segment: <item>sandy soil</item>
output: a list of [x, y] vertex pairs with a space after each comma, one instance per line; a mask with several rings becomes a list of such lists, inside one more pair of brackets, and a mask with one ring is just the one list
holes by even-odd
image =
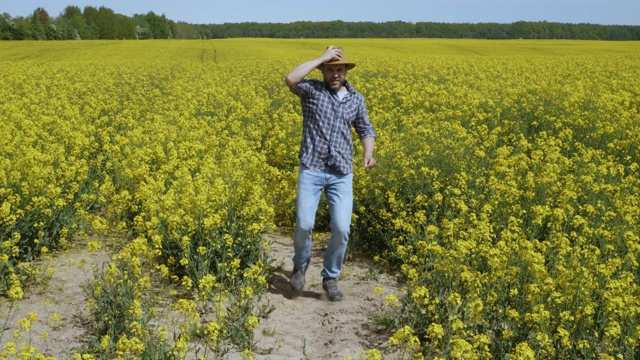
[[[37, 320], [31, 324], [30, 332], [23, 331], [22, 338], [15, 341], [21, 350], [21, 344], [25, 343], [37, 349], [37, 353], [61, 359], [69, 359], [74, 351], [79, 349], [84, 342], [86, 333], [86, 321], [87, 315], [85, 304], [87, 299], [83, 286], [93, 278], [92, 266], [100, 266], [109, 260], [109, 252], [101, 251], [89, 252], [83, 244], [78, 244], [75, 248], [43, 260], [39, 260], [38, 266], [43, 272], [50, 268], [55, 270], [54, 274], [42, 284], [28, 288], [23, 299], [15, 304], [13, 308], [9, 309], [6, 303], [6, 299], [0, 299], [0, 323], [3, 327], [4, 332], [0, 344], [0, 348], [10, 341], [14, 341], [13, 332], [21, 328], [16, 324], [19, 319], [27, 318], [29, 313], [33, 311], [37, 316]], [[43, 332], [49, 335], [43, 338]]]
[[[329, 302], [321, 287], [322, 258], [328, 234], [316, 235], [311, 264], [307, 272], [305, 292], [300, 296], [294, 296], [289, 284], [293, 250], [291, 237], [285, 234], [274, 233], [269, 235], [272, 245], [272, 255], [276, 260], [277, 270], [265, 299], [275, 308], [268, 318], [262, 320], [255, 332], [256, 349], [255, 359], [342, 359], [349, 356], [356, 358], [359, 350], [375, 348], [385, 352], [388, 335], [371, 320], [371, 315], [384, 309], [384, 296], [374, 295], [374, 287], [381, 286], [386, 294], [391, 292], [400, 297], [403, 288], [393, 276], [382, 274], [369, 263], [350, 259], [346, 261], [339, 283], [345, 298], [339, 302]], [[84, 285], [93, 278], [92, 266], [100, 266], [109, 260], [109, 253], [105, 251], [89, 253], [83, 245], [77, 248], [43, 261], [43, 268], [55, 268], [55, 274], [42, 286], [27, 290], [25, 298], [12, 308], [7, 319], [8, 308], [5, 299], [0, 299], [0, 323], [4, 330], [0, 348], [13, 339], [13, 332], [19, 329], [16, 322], [32, 312], [39, 316], [28, 333], [24, 332], [18, 343], [28, 343], [37, 348], [39, 353], [59, 359], [69, 359], [74, 351], [80, 348], [87, 337]], [[236, 354], [229, 354], [228, 359], [241, 358]], [[47, 339], [40, 336], [44, 333], [48, 333]]]
[[280, 266], [267, 295], [275, 309], [268, 319], [262, 320], [255, 334], [257, 342], [256, 359], [342, 359], [348, 356], [355, 357], [360, 350], [374, 348], [385, 350], [388, 336], [372, 322], [369, 316], [384, 309], [384, 297], [374, 294], [374, 287], [381, 286], [386, 293], [393, 292], [399, 297], [402, 291], [401, 286], [393, 276], [379, 273], [371, 264], [361, 261], [349, 260], [345, 262], [339, 283], [344, 299], [339, 302], [332, 302], [328, 300], [321, 286], [322, 261], [328, 234], [316, 235], [311, 263], [306, 275], [306, 288], [301, 296], [295, 297], [290, 287], [289, 280], [291, 273], [293, 250], [291, 236], [281, 235], [271, 235], [273, 255]]

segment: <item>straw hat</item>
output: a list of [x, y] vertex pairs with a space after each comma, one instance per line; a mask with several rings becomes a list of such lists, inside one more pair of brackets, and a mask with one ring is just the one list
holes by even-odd
[[347, 61], [346, 53], [344, 51], [343, 47], [337, 47], [337, 49], [341, 50], [341, 51], [343, 55], [342, 57], [337, 57], [329, 61], [324, 63], [317, 67], [320, 71], [321, 69], [322, 71], [323, 65], [346, 65], [346, 69], [349, 70], [354, 68], [355, 64]]

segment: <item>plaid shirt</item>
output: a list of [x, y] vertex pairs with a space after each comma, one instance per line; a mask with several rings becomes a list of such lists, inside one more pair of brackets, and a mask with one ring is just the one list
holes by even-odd
[[322, 80], [304, 80], [289, 89], [301, 98], [303, 116], [303, 134], [299, 157], [301, 162], [309, 168], [321, 171], [329, 166], [344, 174], [353, 173], [353, 143], [351, 135], [351, 127], [353, 126], [361, 140], [367, 137], [375, 137], [375, 132], [368, 118], [364, 97], [345, 81], [345, 85], [348, 91], [341, 101], [337, 93], [329, 88]]

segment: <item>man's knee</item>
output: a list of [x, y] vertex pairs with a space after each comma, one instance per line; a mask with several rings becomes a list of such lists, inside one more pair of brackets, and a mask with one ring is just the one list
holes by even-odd
[[345, 238], [348, 238], [350, 231], [350, 224], [346, 223], [341, 224], [337, 222], [335, 222], [331, 224], [331, 230], [334, 235]]
[[296, 228], [294, 229], [298, 232], [303, 233], [310, 233], [313, 231], [314, 227], [314, 222], [311, 222], [299, 221], [296, 224]]

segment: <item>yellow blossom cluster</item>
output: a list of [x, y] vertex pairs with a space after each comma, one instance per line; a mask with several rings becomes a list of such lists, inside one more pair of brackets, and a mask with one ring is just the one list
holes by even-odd
[[[640, 45], [633, 43], [551, 41], [375, 40], [340, 40], [357, 66], [347, 77], [364, 96], [375, 129], [378, 167], [370, 171], [355, 166], [352, 246], [370, 253], [382, 264], [397, 265], [408, 285], [406, 297], [386, 296], [386, 302], [401, 324], [388, 343], [413, 358], [632, 358], [640, 346], [639, 264], [640, 248], [639, 146], [640, 142]], [[220, 357], [233, 345], [251, 359], [253, 334], [264, 309], [257, 305], [268, 286], [271, 263], [265, 232], [277, 225], [292, 225], [301, 117], [298, 101], [284, 85], [284, 76], [298, 63], [319, 55], [328, 40], [231, 40], [199, 41], [0, 43], [0, 73], [4, 82], [0, 94], [0, 292], [14, 302], [23, 298], [25, 280], [38, 274], [23, 264], [63, 247], [83, 231], [127, 233], [128, 241], [90, 284], [89, 306], [97, 337], [78, 358], [130, 358], [143, 353], [180, 358], [197, 348]], [[161, 311], [153, 287], [164, 280], [174, 286], [163, 302], [179, 321], [172, 328], [153, 327], [150, 320]], [[361, 352], [360, 357], [380, 358], [378, 349]], [[362, 149], [356, 142], [356, 165], [361, 161]], [[108, 244], [90, 243], [90, 249], [109, 248]]]
[[[407, 51], [401, 55], [384, 53], [364, 59], [365, 70], [351, 77], [366, 97], [378, 135], [376, 146], [378, 166], [374, 171], [355, 170], [355, 243], [400, 269], [409, 287], [399, 319], [406, 319], [425, 356], [462, 359], [517, 358], [633, 358], [640, 348], [640, 269], [638, 265], [640, 240], [640, 155], [640, 87], [635, 79], [640, 76], [639, 44], [552, 42], [478, 42], [436, 41], [410, 42], [425, 49]], [[408, 330], [401, 327], [393, 338], [406, 338]], [[458, 44], [460, 55], [449, 52]]]
[[[44, 43], [1, 44], [4, 86], [0, 90], [3, 140], [0, 149], [0, 291], [16, 301], [22, 298], [27, 271], [19, 272], [21, 264], [65, 245], [80, 229], [97, 232], [124, 231], [131, 238], [104, 268], [96, 269], [95, 280], [90, 283], [89, 307], [96, 338], [83, 357], [102, 351], [103, 356], [124, 358], [141, 354], [165, 351], [181, 354], [187, 342], [199, 341], [188, 335], [198, 333], [203, 324], [218, 324], [223, 341], [247, 350], [252, 344], [252, 334], [262, 313], [257, 305], [266, 288], [270, 263], [265, 232], [274, 227], [276, 203], [290, 201], [289, 186], [294, 169], [282, 171], [275, 165], [287, 158], [264, 151], [268, 141], [266, 124], [271, 121], [272, 100], [252, 62], [237, 65], [242, 57], [234, 44], [207, 42], [175, 43], [121, 43], [112, 43], [118, 50], [104, 48], [105, 43], [84, 44], [74, 43], [56, 44]], [[163, 329], [156, 330], [149, 321], [158, 310], [151, 286], [162, 277], [182, 286], [172, 309], [184, 314], [183, 333], [170, 345]], [[213, 352], [223, 352], [223, 345], [206, 341], [202, 346]], [[213, 319], [202, 317], [213, 305]], [[95, 241], [90, 243], [91, 250], [102, 246]], [[171, 44], [173, 50], [167, 53], [163, 46]], [[40, 45], [48, 49], [40, 54]]]

